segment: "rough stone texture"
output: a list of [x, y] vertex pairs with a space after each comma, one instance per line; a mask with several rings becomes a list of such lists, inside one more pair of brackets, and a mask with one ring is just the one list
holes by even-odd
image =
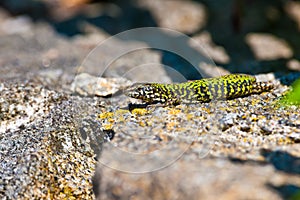
[[2, 199], [39, 199], [43, 198], [58, 199], [76, 199], [80, 198], [89, 199], [93, 198], [91, 180], [91, 176], [94, 170], [96, 161], [94, 152], [86, 141], [80, 136], [79, 127], [82, 116], [88, 115], [87, 108], [89, 107], [83, 101], [77, 98], [72, 98], [29, 83], [24, 85], [12, 84], [2, 86], [0, 107], [2, 116], [1, 122], [0, 157], [1, 163], [0, 167], [1, 175], [1, 190], [0, 195]]

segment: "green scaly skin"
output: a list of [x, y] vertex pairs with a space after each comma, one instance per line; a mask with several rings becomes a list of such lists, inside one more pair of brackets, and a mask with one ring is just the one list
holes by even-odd
[[176, 105], [182, 103], [197, 103], [208, 102], [212, 100], [220, 100], [231, 99], [246, 96], [252, 94], [257, 94], [262, 92], [271, 90], [274, 86], [271, 82], [257, 82], [255, 77], [250, 75], [240, 74], [231, 74], [215, 78], [210, 78], [192, 81], [181, 83], [170, 84], [150, 83], [135, 83], [125, 91], [125, 94], [130, 97], [142, 100], [148, 104], [162, 103], [168, 105]]

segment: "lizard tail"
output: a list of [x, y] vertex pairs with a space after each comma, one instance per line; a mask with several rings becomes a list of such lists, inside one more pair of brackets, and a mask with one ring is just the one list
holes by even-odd
[[252, 89], [252, 93], [257, 93], [257, 94], [267, 91], [269, 91], [274, 88], [274, 83], [273, 83], [270, 81], [266, 82], [255, 82], [253, 85]]

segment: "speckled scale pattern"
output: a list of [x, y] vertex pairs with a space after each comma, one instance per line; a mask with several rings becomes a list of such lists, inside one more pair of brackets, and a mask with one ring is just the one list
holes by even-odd
[[273, 88], [273, 84], [269, 82], [257, 82], [255, 77], [250, 75], [240, 74], [232, 74], [214, 78], [209, 78], [198, 80], [181, 83], [171, 84], [149, 83], [138, 83], [134, 84], [125, 91], [126, 95], [133, 98], [140, 99], [149, 104], [160, 103], [165, 104], [174, 105], [182, 103], [197, 103], [208, 102], [212, 100], [226, 99], [230, 99], [245, 96], [252, 94], [268, 91]]

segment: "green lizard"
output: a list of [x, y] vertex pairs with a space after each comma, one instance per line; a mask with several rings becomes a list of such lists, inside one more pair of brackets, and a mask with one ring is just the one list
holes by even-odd
[[139, 99], [149, 104], [161, 103], [167, 105], [177, 105], [181, 103], [197, 103], [208, 102], [215, 99], [229, 99], [246, 96], [252, 94], [259, 93], [270, 90], [275, 86], [270, 82], [257, 82], [255, 77], [250, 75], [240, 74], [232, 74], [214, 78], [209, 78], [181, 83], [170, 84], [150, 83], [136, 83], [126, 89], [125, 94], [130, 97], [134, 98]]

